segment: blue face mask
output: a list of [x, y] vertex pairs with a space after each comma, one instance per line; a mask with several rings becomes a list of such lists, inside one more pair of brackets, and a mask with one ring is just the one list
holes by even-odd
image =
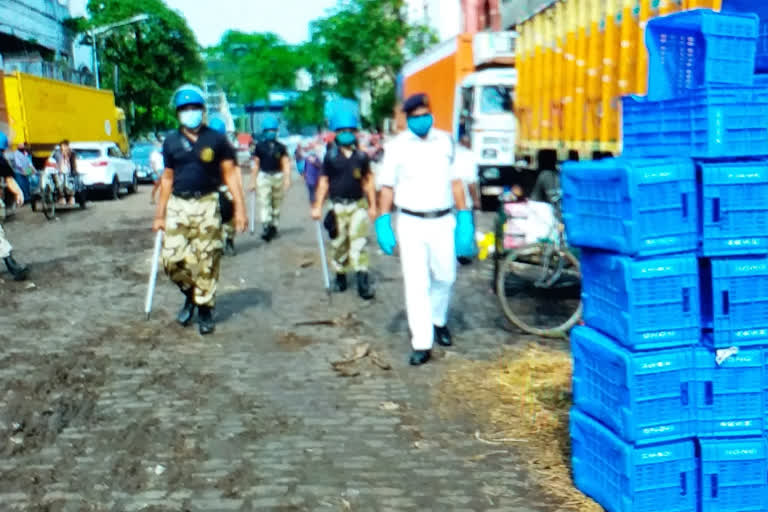
[[336, 135], [336, 139], [337, 143], [341, 146], [350, 146], [354, 144], [356, 140], [355, 134], [351, 132], [341, 132]]
[[181, 124], [185, 127], [191, 130], [195, 130], [201, 126], [203, 119], [203, 111], [196, 109], [194, 110], [186, 110], [179, 113], [179, 119]]
[[410, 130], [416, 135], [420, 137], [423, 137], [427, 135], [431, 129], [433, 125], [433, 117], [430, 113], [418, 116], [410, 117], [407, 120], [407, 124]]
[[271, 141], [276, 139], [277, 133], [275, 130], [268, 130], [264, 132], [264, 136], [265, 140], [267, 140]]

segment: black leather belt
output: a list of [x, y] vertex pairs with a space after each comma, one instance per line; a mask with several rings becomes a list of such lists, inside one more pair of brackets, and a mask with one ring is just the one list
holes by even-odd
[[430, 219], [439, 218], [449, 214], [452, 212], [452, 209], [447, 209], [428, 211], [414, 211], [403, 208], [397, 208], [401, 212], [413, 216]]
[[282, 170], [263, 170], [262, 168], [261, 172], [265, 172], [264, 173], [273, 175], [275, 174], [279, 174], [283, 172]]
[[351, 198], [340, 198], [336, 197], [338, 198], [332, 198], [329, 200], [333, 203], [351, 204], [358, 203], [362, 198], [353, 199]]
[[173, 191], [172, 194], [177, 197], [183, 199], [199, 199], [206, 196], [216, 192], [216, 189], [202, 192], [196, 191], [195, 192], [189, 191], [180, 191], [182, 192]]

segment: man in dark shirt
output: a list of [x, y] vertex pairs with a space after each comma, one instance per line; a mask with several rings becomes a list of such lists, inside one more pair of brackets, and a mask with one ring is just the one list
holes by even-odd
[[166, 232], [162, 256], [165, 271], [185, 296], [185, 302], [177, 318], [180, 325], [189, 325], [197, 307], [200, 334], [211, 334], [215, 328], [213, 313], [222, 250], [221, 217], [218, 188], [224, 183], [232, 194], [234, 206], [234, 223], [237, 230], [243, 233], [247, 224], [242, 186], [236, 175], [235, 152], [226, 137], [203, 124], [205, 102], [202, 90], [192, 85], [184, 85], [175, 92], [173, 102], [181, 125], [180, 130], [169, 135], [163, 145], [165, 169], [161, 179], [161, 189], [153, 229]]
[[[0, 179], [5, 180], [5, 186], [11, 191], [18, 206], [24, 205], [24, 196], [22, 191], [14, 179], [14, 172], [10, 164], [3, 153], [8, 149], [8, 138], [4, 133], [0, 132]], [[21, 281], [27, 278], [28, 272], [27, 267], [16, 262], [12, 254], [12, 247], [6, 238], [2, 226], [0, 224], [0, 256], [4, 261], [9, 272], [16, 281]]]
[[269, 243], [277, 234], [280, 215], [280, 208], [284, 194], [291, 185], [290, 162], [286, 146], [276, 140], [279, 125], [278, 120], [274, 116], [268, 115], [262, 120], [263, 140], [257, 143], [253, 151], [253, 168], [249, 190], [257, 191], [261, 207], [261, 220], [263, 228], [262, 238]]
[[316, 197], [311, 214], [313, 219], [319, 221], [326, 196], [330, 197], [332, 211], [336, 218], [338, 235], [332, 241], [332, 264], [336, 273], [336, 291], [344, 291], [347, 287], [347, 271], [352, 270], [357, 272], [358, 294], [367, 301], [375, 296], [370, 284], [368, 271], [369, 257], [366, 247], [371, 222], [376, 219], [375, 186], [369, 158], [363, 151], [355, 149], [356, 133], [358, 127], [357, 114], [351, 105], [344, 104], [338, 107], [331, 116], [331, 129], [336, 132], [336, 145], [332, 146], [326, 154], [321, 175], [316, 190]]

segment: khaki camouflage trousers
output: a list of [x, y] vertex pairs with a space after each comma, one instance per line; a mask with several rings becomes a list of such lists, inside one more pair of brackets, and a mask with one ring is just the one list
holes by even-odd
[[197, 305], [214, 306], [217, 284], [219, 276], [221, 254], [223, 245], [222, 240], [218, 193], [213, 193], [198, 199], [182, 199], [171, 195], [167, 206], [166, 233], [162, 255], [162, 261], [167, 275], [184, 293], [193, 292], [194, 300]]
[[332, 208], [335, 214], [338, 228], [338, 236], [331, 241], [332, 252], [331, 257], [333, 270], [338, 273], [347, 273], [350, 269], [358, 272], [367, 271], [369, 264], [369, 256], [366, 248], [370, 225], [368, 214], [368, 203], [364, 199], [354, 203], [344, 203], [338, 202], [332, 203]]
[[7, 257], [11, 254], [12, 248], [11, 244], [10, 244], [5, 235], [2, 225], [0, 225], [0, 259]]
[[278, 227], [280, 215], [280, 209], [283, 197], [283, 183], [284, 177], [282, 172], [276, 173], [269, 173], [262, 171], [258, 173], [257, 182], [257, 193], [260, 204], [262, 226], [270, 225]]

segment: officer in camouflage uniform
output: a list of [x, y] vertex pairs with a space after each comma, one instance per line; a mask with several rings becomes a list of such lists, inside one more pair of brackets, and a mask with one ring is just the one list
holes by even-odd
[[222, 246], [221, 220], [219, 204], [219, 187], [224, 183], [232, 193], [234, 208], [234, 225], [238, 231], [244, 232], [247, 224], [242, 186], [236, 174], [234, 149], [225, 136], [203, 125], [205, 102], [202, 90], [193, 85], [184, 85], [177, 90], [172, 101], [181, 125], [180, 130], [169, 135], [164, 142], [163, 153], [166, 168], [161, 179], [161, 189], [153, 229], [166, 232], [162, 256], [165, 271], [186, 297], [176, 321], [185, 326], [190, 324], [197, 307], [200, 334], [209, 334], [215, 330], [214, 309]]
[[[4, 133], [0, 132], [0, 179], [5, 180], [5, 185], [12, 193], [18, 207], [24, 205], [24, 195], [14, 178], [14, 172], [10, 164], [3, 153], [8, 149], [8, 138]], [[21, 281], [26, 279], [28, 275], [28, 268], [20, 264], [13, 258], [11, 245], [5, 236], [2, 226], [0, 224], [0, 256], [4, 261], [9, 272], [16, 281]]]
[[336, 107], [331, 116], [330, 127], [336, 134], [336, 144], [330, 148], [326, 154], [321, 175], [316, 190], [316, 197], [311, 214], [316, 221], [320, 219], [325, 198], [329, 195], [332, 210], [335, 215], [338, 234], [331, 242], [332, 248], [332, 264], [336, 274], [335, 290], [344, 292], [347, 287], [347, 273], [351, 270], [356, 271], [358, 291], [361, 298], [368, 300], [374, 298], [374, 292], [371, 287], [368, 274], [369, 256], [366, 247], [371, 222], [376, 219], [375, 186], [369, 158], [367, 154], [355, 148], [358, 124], [356, 108], [353, 104], [346, 103]]
[[[234, 217], [222, 224], [222, 232], [224, 244], [224, 255], [228, 254], [232, 256], [236, 255], [236, 251], [234, 245], [235, 234]], [[226, 124], [220, 117], [216, 116], [209, 119], [208, 127], [222, 134], [226, 135]], [[219, 190], [220, 194], [224, 194], [229, 202], [232, 202], [233, 198], [232, 194], [226, 186], [222, 186]], [[242, 172], [238, 165], [236, 168], [237, 179], [242, 180]]]
[[286, 146], [276, 140], [279, 125], [278, 120], [274, 116], [268, 115], [262, 120], [263, 140], [257, 143], [253, 151], [253, 168], [249, 190], [257, 190], [261, 208], [261, 220], [263, 228], [262, 239], [268, 242], [275, 238], [278, 230], [280, 214], [280, 208], [284, 194], [291, 185], [290, 164]]

